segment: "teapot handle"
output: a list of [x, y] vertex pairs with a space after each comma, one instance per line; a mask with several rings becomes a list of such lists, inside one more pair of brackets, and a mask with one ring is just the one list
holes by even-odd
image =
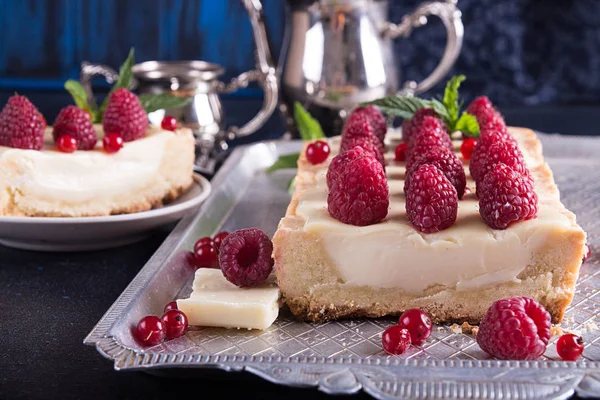
[[386, 23], [382, 31], [383, 36], [387, 38], [409, 37], [413, 29], [427, 24], [427, 16], [434, 15], [439, 17], [443, 22], [447, 32], [447, 40], [444, 54], [439, 64], [429, 76], [419, 83], [412, 81], [406, 82], [403, 86], [402, 93], [413, 95], [427, 91], [442, 79], [448, 72], [455, 62], [460, 52], [462, 45], [464, 30], [461, 18], [461, 13], [456, 6], [457, 0], [447, 0], [444, 2], [427, 2], [422, 4], [411, 14], [404, 16], [400, 24]]
[[226, 134], [226, 140], [230, 140], [237, 137], [243, 137], [251, 134], [263, 126], [275, 110], [278, 100], [278, 84], [274, 65], [269, 47], [262, 9], [262, 5], [260, 0], [242, 0], [250, 19], [256, 48], [255, 54], [256, 58], [256, 69], [251, 71], [244, 72], [227, 84], [220, 82], [217, 86], [218, 92], [228, 93], [247, 86], [249, 82], [256, 81], [260, 84], [264, 92], [264, 99], [262, 107], [256, 115], [248, 122], [244, 125], [240, 127], [233, 126], [228, 128]]

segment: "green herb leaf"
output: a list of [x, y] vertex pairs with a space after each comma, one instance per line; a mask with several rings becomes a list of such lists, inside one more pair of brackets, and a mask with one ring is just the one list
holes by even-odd
[[455, 127], [455, 131], [461, 131], [464, 135], [473, 137], [478, 138], [480, 134], [480, 128], [475, 116], [466, 112], [463, 112], [459, 119], [456, 122]]
[[444, 96], [442, 102], [445, 107], [447, 111], [448, 117], [447, 123], [451, 132], [455, 131], [455, 125], [458, 119], [459, 113], [460, 112], [459, 95], [458, 88], [459, 90], [460, 84], [467, 78], [463, 75], [459, 75], [453, 77], [448, 81], [444, 92]]
[[280, 156], [276, 162], [272, 166], [267, 169], [267, 173], [269, 174], [281, 169], [292, 169], [297, 168], [297, 164], [300, 153], [289, 154]]
[[88, 103], [87, 94], [83, 86], [78, 81], [72, 80], [67, 80], [64, 85], [64, 88], [70, 93], [73, 98], [76, 105], [80, 108], [88, 112], [92, 115], [92, 119], [94, 119], [95, 110], [91, 110]]
[[294, 177], [290, 182], [288, 185], [288, 192], [291, 196], [292, 195], [295, 189], [296, 185], [296, 178]]
[[150, 113], [158, 110], [176, 108], [181, 107], [187, 104], [192, 101], [192, 98], [184, 98], [180, 97], [167, 93], [162, 93], [160, 94], [143, 94], [139, 96], [140, 102], [146, 113]]
[[370, 105], [378, 106], [382, 112], [389, 115], [398, 116], [407, 119], [411, 118], [418, 109], [432, 106], [432, 102], [421, 98], [404, 96], [392, 95], [369, 102], [360, 104], [363, 106]]
[[294, 102], [294, 119], [301, 137], [303, 140], [307, 141], [325, 138], [322, 128], [319, 122], [310, 115], [302, 106], [299, 102]]
[[132, 67], [133, 67], [135, 61], [134, 54], [134, 48], [131, 48], [128, 56], [124, 63], [121, 66], [119, 70], [119, 76], [117, 82], [113, 86], [103, 102], [96, 116], [96, 120], [93, 122], [100, 122], [111, 95], [116, 89], [123, 88], [130, 89], [132, 85], [133, 77]]

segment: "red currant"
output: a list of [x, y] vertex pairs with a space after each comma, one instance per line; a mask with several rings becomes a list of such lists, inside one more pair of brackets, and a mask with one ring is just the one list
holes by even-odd
[[199, 268], [218, 268], [218, 253], [216, 248], [214, 245], [206, 244], [195, 249], [195, 254], [196, 266]]
[[401, 142], [395, 149], [395, 153], [394, 151], [395, 157], [395, 161], [400, 162], [406, 161], [406, 155], [408, 148], [408, 143], [404, 142]]
[[119, 151], [123, 146], [123, 139], [119, 134], [115, 133], [107, 133], [103, 139], [103, 146], [104, 150], [108, 153], [115, 153]]
[[195, 244], [194, 247], [195, 250], [201, 247], [201, 246], [208, 245], [214, 246], [215, 244], [213, 240], [209, 237], [203, 237], [199, 239], [198, 239]]
[[475, 139], [469, 137], [465, 139], [464, 139], [460, 147], [460, 149], [462, 156], [464, 160], [470, 160], [474, 149], [477, 142]]
[[410, 334], [407, 329], [402, 328], [396, 325], [387, 328], [383, 333], [382, 338], [382, 345], [385, 351], [389, 353], [398, 355], [404, 353], [408, 349], [411, 344], [411, 338]]
[[168, 339], [172, 339], [180, 337], [184, 335], [188, 327], [188, 320], [186, 315], [182, 311], [174, 309], [169, 311], [165, 312], [161, 319], [163, 323], [166, 327], [166, 336]]
[[409, 309], [400, 316], [398, 326], [406, 329], [410, 332], [412, 345], [420, 345], [432, 334], [432, 323], [428, 314], [419, 309]]
[[165, 313], [171, 310], [176, 310], [178, 309], [177, 302], [175, 301], [171, 301], [166, 305], [164, 309], [164, 313]]
[[162, 129], [170, 131], [175, 131], [177, 128], [178, 124], [177, 120], [174, 117], [167, 115], [162, 119], [161, 125]]
[[65, 134], [60, 136], [57, 140], [56, 144], [59, 151], [66, 153], [72, 153], [77, 149], [78, 145], [76, 138], [74, 136], [67, 134]]
[[154, 316], [146, 316], [139, 321], [136, 327], [135, 334], [136, 339], [143, 345], [156, 345], [160, 343], [164, 340], [166, 333], [166, 328], [164, 323], [158, 317]]
[[585, 245], [583, 258], [582, 261], [583, 262], [587, 261], [591, 256], [591, 249], [587, 243]]
[[214, 236], [214, 243], [217, 249], [218, 251], [223, 240], [229, 235], [229, 232], [223, 231]]
[[582, 354], [584, 350], [584, 343], [583, 339], [579, 336], [574, 334], [563, 334], [558, 340], [556, 344], [557, 353], [563, 360], [568, 361], [576, 361]]
[[325, 161], [330, 153], [330, 148], [327, 142], [320, 140], [313, 142], [308, 145], [306, 151], [306, 155], [307, 159], [310, 163], [314, 165], [319, 164]]

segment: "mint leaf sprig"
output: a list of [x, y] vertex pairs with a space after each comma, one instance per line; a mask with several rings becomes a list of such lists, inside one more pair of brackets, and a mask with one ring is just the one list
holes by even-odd
[[[299, 102], [294, 102], [294, 120], [301, 137], [305, 141], [309, 141], [326, 138], [319, 122], [314, 118], [310, 114], [307, 110], [305, 110]], [[297, 164], [300, 153], [293, 153], [291, 154], [281, 155], [272, 166], [267, 169], [267, 173], [272, 173], [281, 169], [288, 169], [297, 168]], [[293, 184], [293, 180], [290, 186], [291, 188]]]
[[375, 105], [379, 107], [383, 113], [408, 119], [412, 117], [417, 110], [421, 108], [431, 108], [437, 112], [444, 121], [448, 127], [450, 135], [454, 132], [459, 131], [465, 135], [477, 138], [480, 133], [479, 124], [474, 116], [466, 112], [460, 112], [463, 104], [459, 94], [459, 90], [461, 83], [467, 78], [463, 75], [459, 75], [451, 78], [447, 83], [442, 100], [434, 99], [424, 99], [416, 97], [395, 95], [388, 96], [371, 102], [364, 103], [361, 105]]
[[[72, 96], [76, 105], [91, 115], [93, 123], [101, 123], [103, 114], [112, 93], [119, 88], [131, 89], [133, 85], [133, 73], [132, 68], [135, 63], [134, 50], [135, 49], [131, 48], [127, 58], [121, 66], [119, 70], [119, 77], [107, 95], [100, 107], [90, 107], [90, 103], [86, 91], [80, 82], [73, 80], [67, 80], [63, 86]], [[184, 98], [173, 95], [169, 93], [162, 93], [160, 94], [143, 94], [139, 96], [142, 106], [147, 113], [162, 109], [177, 108], [185, 105], [193, 100], [190, 98]]]

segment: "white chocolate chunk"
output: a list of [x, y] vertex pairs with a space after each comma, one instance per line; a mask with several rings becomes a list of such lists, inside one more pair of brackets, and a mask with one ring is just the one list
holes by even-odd
[[267, 329], [278, 317], [280, 292], [271, 276], [265, 283], [255, 287], [247, 288], [240, 288], [227, 281], [220, 270], [203, 268], [196, 271], [193, 286], [193, 291], [189, 298], [177, 300], [178, 309], [187, 314], [189, 325], [235, 328], [257, 329], [262, 330]]

